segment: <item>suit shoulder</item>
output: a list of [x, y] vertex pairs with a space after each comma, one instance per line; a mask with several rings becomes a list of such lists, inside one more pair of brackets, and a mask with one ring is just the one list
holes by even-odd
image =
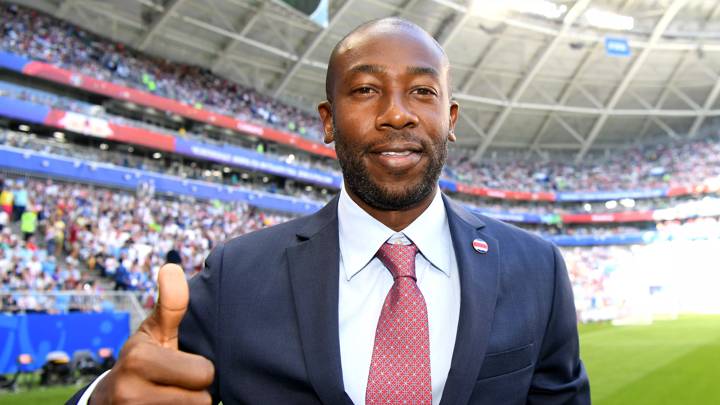
[[250, 247], [256, 249], [261, 246], [265, 249], [269, 249], [275, 246], [284, 248], [290, 243], [296, 240], [297, 231], [303, 228], [309, 217], [299, 217], [292, 220], [254, 231], [228, 239], [222, 243], [226, 249], [241, 249]]
[[[234, 237], [218, 243], [211, 251], [205, 261], [205, 274], [216, 273], [234, 274], [236, 276], [247, 271], [254, 274], [265, 274], [270, 272], [255, 272], [260, 268], [278, 268], [278, 260], [281, 260], [287, 247], [297, 243], [296, 232], [304, 226], [307, 217], [301, 217], [279, 224]], [[230, 272], [223, 271], [224, 268], [232, 268]]]

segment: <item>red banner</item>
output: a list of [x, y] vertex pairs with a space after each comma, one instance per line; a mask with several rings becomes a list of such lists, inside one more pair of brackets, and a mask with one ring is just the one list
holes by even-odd
[[630, 222], [638, 222], [653, 221], [653, 211], [631, 211], [629, 212], [598, 214], [565, 214], [561, 215], [562, 221], [564, 223], [607, 223]]
[[496, 190], [473, 186], [457, 182], [457, 191], [460, 193], [469, 194], [478, 196], [502, 199], [533, 201], [555, 201], [555, 194], [548, 192], [525, 192], [502, 190]]
[[292, 146], [302, 150], [327, 157], [336, 158], [334, 149], [325, 145], [311, 141], [298, 135], [270, 128], [259, 126], [254, 124], [204, 110], [170, 99], [158, 96], [139, 90], [107, 82], [41, 62], [34, 61], [27, 64], [23, 70], [24, 74], [39, 77], [117, 99], [125, 100], [164, 111], [168, 111], [190, 119], [230, 129], [261, 138]]
[[555, 201], [555, 197], [553, 193], [543, 192], [530, 192], [508, 191], [504, 191], [507, 196], [506, 198], [515, 200], [536, 201]]
[[460, 183], [456, 183], [457, 189], [458, 192], [461, 193], [479, 196], [485, 196], [487, 195], [486, 190], [480, 187], [473, 186], [466, 184]]
[[104, 139], [138, 145], [169, 152], [174, 152], [175, 148], [175, 139], [173, 136], [154, 132], [140, 128], [133, 127], [115, 124], [101, 118], [87, 116], [82, 114], [53, 109], [46, 118], [44, 123], [49, 126], [65, 129], [70, 131]]

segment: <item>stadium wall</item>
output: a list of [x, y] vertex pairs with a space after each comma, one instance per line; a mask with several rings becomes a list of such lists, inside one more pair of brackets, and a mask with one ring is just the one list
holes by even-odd
[[89, 350], [96, 353], [99, 348], [111, 348], [116, 355], [129, 336], [130, 328], [129, 314], [125, 312], [113, 313], [75, 313], [51, 315], [45, 314], [0, 314], [0, 374], [14, 373], [17, 369], [17, 359], [20, 354], [30, 354], [33, 361], [26, 371], [32, 371], [40, 368], [45, 362], [46, 355], [52, 351], [65, 351], [70, 357], [77, 350]]

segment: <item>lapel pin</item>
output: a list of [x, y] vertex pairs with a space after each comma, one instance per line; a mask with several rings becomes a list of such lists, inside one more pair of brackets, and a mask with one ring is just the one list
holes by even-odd
[[474, 239], [472, 243], [473, 248], [479, 253], [484, 254], [488, 252], [488, 246], [487, 242], [482, 239]]

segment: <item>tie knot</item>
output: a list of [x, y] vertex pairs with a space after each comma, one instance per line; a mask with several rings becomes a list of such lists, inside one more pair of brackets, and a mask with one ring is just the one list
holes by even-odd
[[417, 247], [413, 244], [408, 245], [384, 243], [377, 252], [376, 256], [387, 268], [391, 273], [394, 279], [401, 277], [409, 277], [416, 280], [415, 269], [415, 257], [418, 251]]

